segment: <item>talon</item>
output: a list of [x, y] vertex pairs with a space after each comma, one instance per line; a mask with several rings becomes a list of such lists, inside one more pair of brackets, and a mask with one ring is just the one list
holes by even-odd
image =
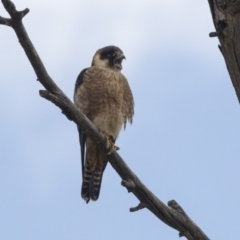
[[105, 135], [106, 139], [106, 146], [107, 150], [109, 150], [107, 153], [107, 155], [110, 155], [115, 149], [116, 151], [120, 149], [120, 148], [113, 143], [114, 142], [114, 138], [110, 135]]
[[113, 148], [112, 147], [108, 153], [107, 151], [107, 155], [109, 155], [114, 151], [114, 147]]
[[109, 135], [105, 135], [106, 141], [105, 145], [108, 150], [110, 147], [111, 147], [112, 143], [110, 139], [110, 136]]

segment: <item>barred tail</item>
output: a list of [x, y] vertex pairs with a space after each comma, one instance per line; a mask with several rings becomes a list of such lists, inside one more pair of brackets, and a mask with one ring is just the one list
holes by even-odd
[[90, 183], [92, 176], [93, 173], [89, 165], [87, 163], [84, 169], [84, 173], [82, 186], [81, 193], [82, 198], [87, 202], [85, 203], [88, 203], [90, 199], [90, 193], [89, 195], [90, 189]]
[[95, 169], [95, 170], [92, 174], [92, 176], [89, 187], [89, 194], [90, 198], [92, 201], [96, 201], [98, 199], [100, 192], [101, 185], [103, 173], [103, 170], [101, 169]]
[[82, 185], [81, 194], [82, 198], [88, 203], [90, 200], [95, 201], [98, 199], [100, 192], [101, 185], [103, 173], [103, 170], [98, 168], [93, 171], [91, 169], [87, 164], [84, 170], [84, 176]]
[[105, 155], [103, 154], [101, 150], [97, 148], [96, 144], [89, 138], [87, 140], [87, 147], [85, 164], [84, 168], [83, 181], [82, 185], [81, 194], [82, 198], [88, 203], [90, 200], [95, 201], [97, 200], [99, 196], [102, 179], [103, 173], [108, 162]]

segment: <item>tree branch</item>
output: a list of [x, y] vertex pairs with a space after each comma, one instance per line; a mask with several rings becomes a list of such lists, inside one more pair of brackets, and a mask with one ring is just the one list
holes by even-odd
[[[31, 64], [34, 69], [39, 81], [47, 90], [40, 90], [40, 96], [52, 102], [62, 110], [63, 114], [67, 116], [68, 119], [73, 121], [80, 126], [83, 131], [95, 141], [98, 146], [107, 154], [107, 150], [105, 147], [105, 140], [102, 134], [100, 134], [95, 126], [88, 120], [84, 114], [80, 112], [64, 93], [61, 91], [48, 74], [41, 60], [28, 36], [26, 31], [22, 23], [22, 18], [28, 13], [28, 9], [18, 12], [12, 2], [8, 0], [2, 0], [3, 5], [12, 18], [8, 21], [0, 19], [2, 23], [8, 22], [12, 24], [4, 24], [12, 27], [16, 33], [20, 43], [22, 46]], [[131, 208], [130, 211], [136, 211], [145, 208], [149, 209], [151, 212], [166, 224], [180, 232], [179, 237], [184, 236], [191, 240], [197, 239], [202, 240], [207, 240], [209, 239], [194, 222], [192, 222], [179, 205], [174, 200], [168, 203], [169, 207], [159, 200], [138, 178], [131, 170], [115, 150], [109, 157], [109, 162], [123, 180], [122, 185], [124, 186], [139, 199], [140, 203], [136, 208]]]
[[240, 0], [208, 0], [216, 32], [210, 33], [210, 37], [218, 37], [220, 42], [219, 48], [224, 57], [225, 61], [230, 77], [238, 98], [240, 104], [240, 34], [239, 30], [240, 22]]
[[11, 19], [5, 18], [0, 16], [0, 24], [8, 26], [12, 26], [12, 24]]

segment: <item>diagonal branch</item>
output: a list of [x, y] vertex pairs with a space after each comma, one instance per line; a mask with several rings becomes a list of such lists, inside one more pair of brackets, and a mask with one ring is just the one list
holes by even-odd
[[7, 11], [11, 17], [11, 26], [14, 30], [17, 36], [19, 41], [25, 52], [38, 78], [38, 79], [41, 83], [49, 92], [61, 93], [64, 97], [65, 95], [55, 83], [48, 74], [41, 60], [30, 39], [28, 35], [22, 22], [22, 18], [30, 11], [26, 9], [22, 11], [17, 11], [14, 4], [9, 0], [2, 0], [2, 3]]
[[[96, 127], [88, 120], [84, 114], [80, 112], [70, 100], [54, 82], [48, 74], [38, 54], [29, 38], [25, 29], [22, 23], [22, 18], [26, 15], [29, 10], [27, 9], [19, 13], [12, 2], [8, 0], [2, 0], [3, 5], [11, 17], [10, 22], [13, 24], [7, 25], [13, 28], [36, 74], [39, 81], [47, 90], [40, 90], [40, 96], [52, 102], [59, 107], [69, 120], [71, 120], [81, 127], [86, 134], [91, 137], [102, 150], [106, 153], [105, 144], [105, 138], [98, 132]], [[169, 203], [169, 207], [167, 206], [161, 201], [149, 190], [147, 188], [130, 169], [118, 153], [115, 150], [109, 157], [109, 162], [123, 180], [122, 185], [124, 186], [138, 198], [140, 202], [139, 206], [135, 208], [131, 208], [130, 211], [136, 211], [145, 208], [149, 209], [153, 214], [166, 224], [180, 232], [179, 237], [184, 236], [191, 240], [197, 239], [202, 240], [207, 240], [209, 239], [194, 222], [192, 222], [179, 205], [174, 200]]]

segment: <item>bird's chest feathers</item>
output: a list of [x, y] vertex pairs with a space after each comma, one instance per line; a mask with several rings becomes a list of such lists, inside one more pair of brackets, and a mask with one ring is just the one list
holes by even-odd
[[104, 93], [103, 97], [106, 101], [110, 100], [111, 102], [109, 103], [114, 103], [116, 100], [116, 103], [119, 102], [122, 96], [122, 93], [120, 85], [121, 85], [121, 79], [119, 75], [119, 73], [115, 73], [114, 71], [109, 71], [106, 75], [106, 77], [104, 81], [103, 82], [103, 93]]
[[93, 122], [105, 132], [114, 136], [115, 137], [117, 137], [122, 126], [124, 120], [122, 112], [123, 96], [123, 90], [121, 87], [121, 77], [119, 74], [112, 71], [108, 71], [110, 72], [105, 73], [105, 77], [101, 84], [101, 89], [102, 95], [98, 102], [99, 106], [98, 106], [100, 111], [93, 121]]

